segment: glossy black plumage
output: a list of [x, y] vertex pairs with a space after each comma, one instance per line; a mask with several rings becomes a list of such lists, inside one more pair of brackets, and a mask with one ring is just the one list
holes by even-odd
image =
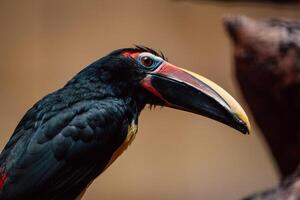
[[133, 140], [137, 131], [138, 116], [146, 104], [166, 106], [206, 116], [221, 122], [236, 129], [245, 134], [250, 131], [250, 123], [243, 109], [228, 93], [214, 83], [205, 78], [187, 70], [182, 69], [166, 61], [165, 56], [145, 47], [136, 47], [117, 50], [90, 65], [78, 74], [61, 89], [45, 97], [31, 108], [22, 119], [0, 156], [0, 200], [55, 200], [59, 199], [72, 200], [84, 191], [86, 187], [124, 151]]
[[[2, 191], [0, 189], [0, 199], [37, 199], [41, 200], [52, 199], [74, 199], [86, 186], [92, 180], [105, 168], [115, 150], [119, 147], [126, 137], [128, 126], [134, 119], [137, 124], [137, 116], [145, 104], [140, 97], [132, 98], [134, 94], [135, 79], [140, 76], [126, 66], [133, 66], [121, 62], [128, 62], [128, 60], [114, 55], [120, 52], [116, 50], [112, 55], [99, 60], [89, 66], [77, 75], [63, 88], [45, 97], [33, 106], [25, 115], [15, 130], [13, 135], [5, 147], [0, 157], [1, 168], [8, 176]], [[143, 49], [139, 48], [131, 51], [138, 51]], [[127, 83], [130, 79], [132, 85]], [[128, 79], [125, 84], [124, 79]]]

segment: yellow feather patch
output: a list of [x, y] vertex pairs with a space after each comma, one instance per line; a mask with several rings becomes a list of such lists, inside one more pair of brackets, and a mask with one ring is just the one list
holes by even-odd
[[127, 148], [132, 142], [134, 139], [136, 135], [138, 127], [137, 126], [134, 122], [133, 120], [131, 124], [131, 125], [128, 126], [128, 131], [127, 136], [126, 138], [122, 144], [113, 154], [110, 160], [105, 169], [106, 169], [121, 155]]
[[[122, 144], [113, 154], [109, 162], [105, 168], [102, 172], [103, 172], [119, 157], [127, 148], [132, 142], [134, 139], [136, 135], [138, 127], [137, 126], [134, 122], [133, 120], [131, 124], [131, 125], [128, 126], [128, 131], [127, 136]], [[76, 199], [77, 200], [81, 200], [81, 199], [86, 191], [86, 190], [88, 187], [93, 181], [93, 179], [88, 185], [80, 194]]]

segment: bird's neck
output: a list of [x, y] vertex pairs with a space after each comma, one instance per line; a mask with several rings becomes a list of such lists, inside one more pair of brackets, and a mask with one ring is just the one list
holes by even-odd
[[91, 99], [93, 100], [97, 99], [98, 100], [104, 100], [107, 98], [115, 98], [125, 102], [130, 112], [134, 113], [138, 116], [144, 108], [146, 104], [151, 103], [151, 101], [149, 102], [151, 98], [147, 92], [145, 93], [141, 88], [137, 89], [129, 86], [131, 84], [114, 84], [110, 82], [106, 82], [100, 79], [92, 78], [78, 79], [75, 77], [62, 89], [68, 91], [70, 99], [74, 101], [87, 100]]

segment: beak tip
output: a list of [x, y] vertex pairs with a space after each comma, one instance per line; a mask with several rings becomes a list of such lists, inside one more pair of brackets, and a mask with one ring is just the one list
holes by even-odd
[[242, 133], [245, 135], [250, 135], [250, 131], [247, 127]]
[[228, 125], [245, 135], [249, 135], [251, 130], [251, 126], [247, 115], [246, 114], [243, 109], [239, 109], [238, 112], [230, 112], [233, 114], [231, 114], [233, 121]]
[[251, 130], [251, 127], [249, 119], [246, 113], [242, 107], [234, 100], [235, 101], [230, 101], [231, 107], [233, 108], [233, 112], [232, 110], [236, 123], [237, 121], [236, 127], [237, 125], [237, 130], [238, 130], [242, 133], [246, 135], [249, 135]]
[[240, 132], [246, 135], [249, 135], [251, 130], [251, 126], [248, 120], [244, 121], [241, 120], [240, 123], [241, 121], [241, 125], [238, 129]]
[[238, 127], [234, 127], [235, 129], [244, 135], [249, 135], [250, 133], [250, 131], [248, 127], [244, 124], [243, 124]]
[[247, 120], [243, 123], [245, 123], [246, 130], [245, 134], [249, 135], [251, 131], [251, 127], [250, 122], [247, 116]]

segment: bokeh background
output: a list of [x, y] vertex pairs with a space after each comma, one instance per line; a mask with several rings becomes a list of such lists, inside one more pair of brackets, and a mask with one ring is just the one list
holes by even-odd
[[[34, 103], [48, 93], [61, 87], [74, 75], [85, 66], [115, 49], [140, 44], [162, 50], [173, 64], [190, 69], [215, 81], [228, 91], [247, 109], [233, 77], [230, 42], [225, 33], [222, 23], [222, 17], [227, 14], [243, 14], [256, 18], [288, 17], [294, 19], [300, 19], [299, 5], [278, 5], [245, 3], [239, 4], [213, 3], [206, 1], [138, 0], [123, 1], [101, 0], [0, 0], [0, 135], [0, 147], [3, 148], [21, 117]], [[246, 195], [275, 185], [279, 178], [276, 167], [261, 135], [252, 120], [253, 131], [251, 135], [245, 136], [226, 126], [200, 116], [166, 108], [153, 110], [145, 109], [140, 118], [138, 135], [133, 143], [123, 155], [103, 174], [91, 185], [84, 196], [84, 200], [107, 200], [120, 199], [127, 200], [150, 199], [167, 200], [188, 199], [227, 200], [238, 199]]]

